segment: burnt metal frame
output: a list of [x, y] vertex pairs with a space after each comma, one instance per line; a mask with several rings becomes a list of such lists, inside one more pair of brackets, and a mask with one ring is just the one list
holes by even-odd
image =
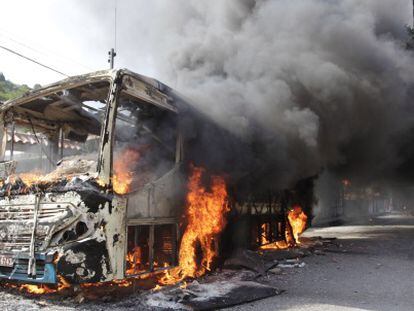
[[[180, 238], [180, 232], [178, 224], [175, 219], [166, 218], [164, 219], [155, 219], [131, 220], [127, 223], [126, 228], [126, 238], [125, 245], [127, 245], [127, 233], [129, 227], [144, 226], [149, 226], [149, 239], [148, 243], [149, 251], [149, 255], [148, 259], [149, 263], [149, 269], [135, 274], [126, 274], [126, 266], [125, 264], [124, 275], [127, 277], [132, 277], [136, 276], [143, 275], [157, 271], [162, 271], [170, 269], [177, 265], [178, 245]], [[175, 239], [173, 245], [173, 251], [174, 255], [173, 260], [173, 265], [171, 266], [154, 269], [154, 232], [155, 226], [159, 225], [174, 225], [175, 233]], [[135, 230], [134, 232], [134, 242], [137, 246], [137, 235]], [[127, 255], [127, 247], [125, 247], [124, 259]]]
[[[111, 152], [113, 136], [113, 130], [116, 114], [117, 98], [122, 86], [122, 77], [129, 76], [140, 81], [147, 86], [146, 98], [141, 98], [151, 104], [155, 104], [158, 100], [155, 95], [162, 94], [167, 97], [164, 91], [170, 88], [154, 79], [141, 75], [137, 74], [126, 69], [114, 69], [112, 70], [104, 70], [82, 75], [71, 77], [58, 82], [47, 85], [39, 89], [31, 91], [16, 99], [8, 100], [0, 106], [0, 120], [3, 126], [5, 120], [4, 115], [12, 108], [24, 104], [40, 96], [46, 96], [65, 89], [78, 87], [85, 84], [103, 81], [108, 81], [110, 84], [104, 121], [101, 130], [101, 138], [97, 170], [102, 181], [109, 186], [110, 180], [110, 175], [112, 171], [112, 157]], [[4, 152], [6, 145], [5, 141], [6, 133], [2, 131], [0, 139], [1, 142], [0, 159], [4, 160]]]
[[[287, 217], [287, 207], [288, 201], [286, 192], [279, 192], [281, 193], [269, 194], [268, 196], [268, 200], [262, 200], [261, 196], [257, 197], [249, 197], [245, 202], [239, 202], [240, 204], [236, 209], [240, 215], [245, 214], [249, 215], [253, 221], [249, 232], [252, 232], [254, 226], [256, 226], [257, 236], [251, 236], [250, 247], [255, 248], [261, 246], [261, 236], [264, 234], [268, 241], [271, 243], [285, 239], [285, 231], [290, 229]], [[261, 226], [266, 223], [269, 224], [269, 228], [268, 232], [263, 232]], [[258, 237], [259, 242], [256, 241]]]
[[[101, 135], [99, 148], [98, 161], [96, 171], [108, 192], [111, 188], [111, 179], [113, 164], [112, 144], [114, 136], [114, 129], [116, 116], [117, 100], [122, 87], [123, 77], [127, 75], [139, 80], [146, 88], [143, 100], [148, 102], [148, 104], [155, 104], [157, 98], [150, 100], [153, 96], [161, 94], [165, 97], [168, 98], [164, 91], [170, 88], [153, 79], [142, 76], [126, 70], [107, 70], [80, 76], [72, 77], [26, 94], [17, 99], [6, 102], [0, 108], [0, 125], [4, 128], [6, 112], [10, 109], [30, 101], [40, 96], [46, 96], [64, 89], [77, 87], [85, 84], [107, 80], [110, 83], [105, 114], [101, 130]], [[175, 255], [177, 255], [177, 248], [179, 237], [178, 219], [172, 218], [165, 220], [157, 218], [153, 224], [161, 224], [170, 223], [175, 225], [176, 231]], [[117, 272], [113, 276], [115, 279], [121, 276], [120, 271], [125, 277], [125, 254], [121, 253], [116, 253], [114, 257], [115, 261], [119, 261], [122, 255], [122, 273], [119, 269], [118, 263], [115, 268]], [[127, 196], [115, 196], [112, 203], [119, 208], [126, 210], [127, 202]], [[179, 129], [178, 130], [176, 153], [176, 163], [178, 164], [182, 158], [182, 141]], [[0, 135], [1, 147], [0, 157], [4, 160], [4, 153], [6, 145], [6, 135], [5, 131], [1, 131]], [[128, 227], [127, 222], [127, 216], [125, 211], [123, 220], [120, 224], [126, 231]], [[124, 239], [122, 248], [126, 251], [126, 241]], [[160, 105], [166, 108], [162, 103]]]
[[[105, 71], [100, 71], [88, 74], [72, 77], [46, 86], [37, 90], [31, 91], [16, 99], [7, 101], [2, 105], [0, 107], [0, 116], [2, 128], [6, 122], [4, 117], [11, 108], [24, 104], [40, 96], [47, 96], [62, 90], [70, 88], [74, 88], [85, 84], [103, 81], [107, 81], [110, 83], [109, 90], [112, 90], [114, 84], [112, 79], [122, 70], [109, 70]], [[5, 139], [7, 135], [3, 128], [3, 130], [0, 136], [2, 141], [0, 153], [0, 159], [4, 160], [6, 144]], [[108, 108], [108, 104], [107, 106], [105, 115], [107, 116]], [[108, 122], [105, 116], [104, 125]], [[100, 146], [100, 155], [101, 153], [102, 146]]]
[[[167, 89], [168, 87], [157, 81], [134, 73], [125, 69], [108, 71], [108, 77], [111, 82], [108, 95], [107, 106], [105, 114], [104, 123], [101, 129], [101, 133], [100, 150], [98, 158], [98, 172], [100, 180], [107, 186], [111, 187], [111, 178], [113, 171], [113, 146], [116, 117], [118, 105], [118, 98], [121, 90], [128, 89], [124, 84], [124, 77], [130, 77], [144, 84], [147, 88], [145, 96], [142, 94], [130, 94], [138, 99], [146, 102], [150, 105], [155, 105], [162, 109], [168, 109], [176, 113], [177, 111], [174, 106], [159, 104], [155, 94], [162, 94], [166, 97], [169, 97], [159, 89]], [[180, 154], [176, 149], [176, 161], [179, 154]], [[180, 148], [177, 141], [177, 149]], [[178, 133], [178, 138], [180, 137], [180, 133]]]
[[[147, 98], [141, 98], [132, 93], [131, 95], [145, 101], [150, 105], [155, 105], [162, 109], [167, 109], [177, 113], [178, 111], [172, 107], [154, 104], [156, 99], [152, 100], [151, 99], [156, 91], [167, 87], [157, 81], [158, 85], [150, 84], [141, 76], [126, 70], [113, 71], [107, 104], [104, 125], [101, 130], [101, 135], [100, 150], [98, 164], [98, 172], [100, 180], [109, 188], [112, 186], [111, 181], [111, 177], [113, 173], [113, 144], [115, 132], [116, 115], [118, 106], [118, 100], [120, 93], [124, 88], [124, 77], [129, 76], [140, 81], [149, 86], [146, 93]], [[128, 227], [132, 225], [150, 225], [149, 240], [149, 258], [150, 270], [135, 275], [140, 275], [153, 272], [154, 244], [154, 225], [174, 224], [176, 229], [176, 240], [174, 244], [174, 260], [176, 260], [178, 255], [178, 243], [180, 236], [180, 232], [177, 219], [173, 218], [133, 219], [127, 219], [127, 213], [125, 213], [124, 243], [123, 270], [124, 278], [126, 275], [127, 235]], [[178, 128], [177, 137], [175, 161], [177, 165], [183, 159], [183, 150], [181, 133]], [[159, 271], [170, 269], [170, 267], [156, 269]], [[128, 197], [128, 195], [123, 195], [123, 197]]]

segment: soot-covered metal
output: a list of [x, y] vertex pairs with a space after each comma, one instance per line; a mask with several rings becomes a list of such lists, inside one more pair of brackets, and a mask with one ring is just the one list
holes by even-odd
[[[73, 284], [110, 281], [124, 278], [128, 267], [128, 232], [137, 227], [147, 230], [148, 235], [139, 241], [147, 246], [147, 266], [142, 269], [134, 270], [132, 274], [150, 272], [162, 267], [153, 261], [161, 255], [155, 252], [155, 246], [170, 251], [171, 247], [157, 246], [153, 243], [177, 244], [178, 232], [178, 221], [183, 200], [182, 155], [181, 135], [176, 121], [177, 109], [172, 98], [167, 95], [168, 88], [157, 81], [125, 70], [109, 70], [70, 78], [28, 93], [17, 99], [4, 103], [0, 108], [0, 278], [27, 282], [56, 284], [60, 277]], [[176, 264], [177, 247], [173, 247], [172, 260], [165, 260], [163, 267]], [[155, 236], [162, 231], [163, 239], [160, 243]]]
[[[227, 184], [232, 201], [228, 227], [222, 244], [228, 252], [238, 247], [258, 247], [263, 242], [260, 237], [265, 231], [267, 243], [283, 238], [287, 204], [300, 204], [306, 210], [310, 208], [312, 196], [306, 198], [295, 195], [295, 191], [274, 197], [262, 193], [257, 195], [251, 191], [254, 174], [247, 171], [249, 157], [243, 157], [249, 146], [193, 108], [175, 92], [158, 81], [124, 70], [109, 70], [70, 78], [28, 93], [21, 97], [3, 104], [0, 111], [0, 278], [26, 282], [56, 284], [62, 278], [73, 284], [111, 281], [171, 268], [177, 265], [181, 234], [181, 222], [191, 167], [196, 166], [207, 168], [211, 175], [221, 174], [227, 178]], [[306, 187], [312, 193], [312, 178]], [[232, 156], [238, 153], [239, 161], [234, 161]], [[226, 170], [239, 172], [226, 175]]]

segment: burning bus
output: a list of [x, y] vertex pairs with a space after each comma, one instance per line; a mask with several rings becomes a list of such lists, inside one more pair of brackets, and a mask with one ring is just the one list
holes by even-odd
[[[224, 229], [226, 212], [233, 219], [230, 236], [243, 228], [249, 242], [245, 246], [273, 245], [276, 241], [296, 238], [287, 218], [288, 203], [304, 203], [287, 194], [258, 198], [251, 195], [237, 198], [236, 192], [228, 195], [224, 178], [213, 175], [209, 191], [203, 185], [203, 169], [190, 164], [202, 155], [206, 167], [214, 156], [206, 156], [210, 150], [230, 149], [227, 154], [238, 152], [235, 143], [206, 144], [195, 132], [207, 133], [218, 138], [225, 136], [222, 130], [204, 121], [170, 88], [156, 80], [123, 69], [102, 71], [70, 78], [30, 92], [0, 106], [0, 183], [0, 278], [30, 283], [57, 284], [60, 278], [71, 284], [105, 282], [168, 269], [180, 265], [186, 276], [201, 275], [195, 269], [196, 239], [202, 249], [202, 271], [208, 270], [220, 247], [211, 242]], [[186, 213], [186, 231], [182, 232], [182, 215]], [[229, 167], [231, 160], [220, 159], [220, 163]], [[301, 209], [297, 205], [294, 216], [301, 216]], [[206, 214], [199, 204], [210, 207]], [[223, 244], [235, 242], [230, 238]], [[196, 130], [194, 122], [200, 122]], [[281, 221], [275, 221], [278, 213]], [[231, 194], [235, 200], [227, 199]]]
[[[182, 202], [181, 178], [182, 148], [177, 119], [177, 109], [172, 98], [167, 95], [168, 88], [158, 81], [124, 70], [110, 70], [70, 78], [26, 94], [20, 98], [4, 103], [1, 107], [1, 177], [2, 183], [0, 205], [0, 278], [43, 283], [56, 283], [58, 273], [71, 283], [95, 282], [119, 279], [148, 270], [161, 269], [177, 264], [178, 219]], [[127, 267], [127, 253], [134, 257], [134, 266]]]

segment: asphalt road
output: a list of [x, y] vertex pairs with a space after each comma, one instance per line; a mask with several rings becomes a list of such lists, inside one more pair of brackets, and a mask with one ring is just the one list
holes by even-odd
[[414, 310], [414, 217], [393, 215], [377, 219], [368, 226], [347, 226], [310, 229], [305, 235], [312, 236], [337, 237], [341, 246], [338, 251], [328, 252], [324, 255], [305, 257], [306, 264], [305, 268], [285, 269], [282, 275], [269, 278], [269, 283], [287, 291], [282, 295], [228, 309], [241, 311], [250, 310], [304, 310], [309, 311], [332, 310], [382, 310], [386, 311], [395, 310]]

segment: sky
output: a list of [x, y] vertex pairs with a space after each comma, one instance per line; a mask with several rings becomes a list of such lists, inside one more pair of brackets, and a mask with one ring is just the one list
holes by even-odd
[[[164, 55], [160, 49], [164, 48], [163, 43], [153, 42], [157, 40], [170, 40], [180, 31], [176, 25], [185, 25], [189, 14], [194, 14], [187, 7], [187, 1], [177, 1], [173, 4], [168, 0], [154, 0], [149, 2], [144, 0], [72, 0], [68, 1], [46, 0], [39, 1], [25, 0], [0, 0], [2, 9], [0, 21], [0, 44], [54, 68], [68, 75], [74, 75], [108, 68], [107, 53], [111, 47], [116, 47], [115, 67], [122, 68], [127, 67], [136, 72], [163, 80], [164, 78], [175, 87], [174, 81], [161, 70], [157, 70], [158, 59]], [[0, 49], [0, 72], [4, 73], [6, 78], [16, 83], [32, 86], [37, 83], [44, 85], [65, 77], [41, 67], [10, 53]], [[394, 6], [395, 10], [387, 12], [388, 19], [395, 23], [405, 22], [410, 23], [410, 0], [397, 0]], [[212, 5], [213, 10], [199, 3], [198, 7], [212, 13], [219, 18], [229, 17], [225, 10], [231, 9], [235, 14], [239, 14], [235, 5], [229, 0], [227, 5]], [[172, 35], [168, 32], [172, 23]], [[115, 10], [117, 18], [115, 33]], [[247, 1], [235, 1], [241, 4]], [[178, 49], [181, 43], [177, 41]], [[169, 53], [164, 53], [169, 57]]]
[[[1, 1], [2, 12], [0, 22], [0, 45], [7, 47], [69, 75], [74, 75], [109, 68], [107, 51], [115, 46], [115, 0], [94, 0], [82, 1], [78, 0], [62, 1], [44, 0], [40, 1], [22, 0], [15, 0], [11, 1]], [[0, 49], [0, 72], [3, 72], [7, 79], [19, 84], [25, 84], [32, 86], [37, 83], [44, 85], [64, 78], [64, 76], [39, 66], [10, 53]], [[117, 50], [118, 54], [115, 60], [115, 67], [128, 67], [133, 70], [153, 77], [154, 72], [151, 68], [151, 63], [141, 50], [134, 51], [134, 58], [127, 59], [132, 53], [126, 49], [128, 42], [118, 42], [126, 37], [118, 34]], [[124, 18], [125, 13], [130, 14], [130, 9], [138, 11], [139, 4], [144, 5], [144, 1], [118, 0], [116, 6], [118, 31], [122, 29], [132, 30]]]

